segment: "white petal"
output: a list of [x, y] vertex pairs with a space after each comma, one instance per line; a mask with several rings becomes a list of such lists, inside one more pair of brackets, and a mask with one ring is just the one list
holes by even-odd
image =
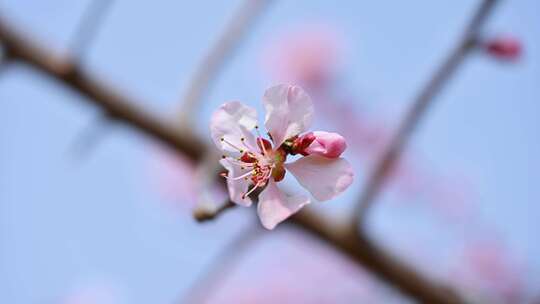
[[256, 147], [255, 139], [250, 131], [257, 125], [257, 115], [256, 110], [237, 101], [235, 101], [226, 103], [221, 106], [213, 113], [210, 124], [211, 137], [216, 145], [220, 150], [232, 152], [238, 152], [238, 150], [230, 145], [226, 142], [220, 140], [223, 138], [227, 141], [240, 149], [246, 149], [240, 138], [245, 138], [245, 142], [251, 147]]
[[288, 196], [279, 189], [274, 181], [270, 178], [268, 185], [259, 196], [259, 201], [257, 211], [262, 224], [266, 228], [271, 230], [278, 224], [286, 219], [311, 201], [307, 196]]
[[290, 171], [295, 176], [299, 183], [311, 193], [317, 200], [322, 201], [328, 200], [333, 198], [347, 189], [351, 184], [353, 180], [353, 171], [351, 166], [345, 159], [341, 158], [331, 159], [316, 155], [311, 155], [299, 159], [293, 163], [285, 164], [286, 169]]
[[308, 130], [312, 122], [314, 109], [311, 99], [304, 90], [297, 86], [285, 85], [280, 85], [269, 88], [263, 96], [263, 103], [266, 111], [265, 124], [268, 131], [272, 136], [275, 146], [279, 146], [285, 140]]
[[243, 198], [243, 194], [247, 192], [250, 182], [250, 181], [242, 178], [237, 180], [231, 180], [230, 178], [236, 177], [248, 172], [245, 170], [241, 170], [240, 166], [232, 163], [226, 159], [221, 159], [220, 164], [228, 170], [228, 174], [227, 185], [231, 201], [237, 204], [244, 206], [250, 206], [252, 203], [251, 199], [248, 197]]

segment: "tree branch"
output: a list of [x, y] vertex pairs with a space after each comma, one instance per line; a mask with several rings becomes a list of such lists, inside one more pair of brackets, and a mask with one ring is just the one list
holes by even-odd
[[[64, 84], [87, 99], [85, 100], [104, 110], [107, 114], [147, 135], [157, 139], [189, 157], [194, 161], [200, 161], [207, 150], [206, 141], [198, 138], [188, 129], [178, 130], [140, 107], [138, 102], [120, 94], [111, 87], [88, 74], [70, 58], [59, 58], [53, 54], [41, 48], [8, 26], [0, 16], [0, 40], [11, 57], [25, 62], [40, 71]], [[355, 261], [371, 270], [378, 276], [385, 279], [406, 294], [420, 301], [431, 303], [458, 304], [463, 302], [459, 297], [432, 283], [376, 246], [362, 234], [358, 235], [354, 226], [349, 225], [343, 226], [332, 222], [308, 209], [302, 211], [292, 218], [289, 222], [297, 225], [313, 235], [342, 251]]]
[[432, 282], [416, 271], [379, 247], [363, 233], [363, 230], [358, 233], [356, 227], [343, 223], [336, 223], [307, 208], [292, 217], [292, 222], [303, 229], [307, 232], [331, 245], [370, 271], [381, 280], [388, 283], [407, 295], [421, 303], [459, 304], [466, 303], [458, 294], [447, 287], [441, 286]]
[[271, 0], [244, 0], [237, 12], [232, 17], [219, 38], [200, 63], [195, 72], [188, 85], [188, 89], [181, 102], [181, 121], [188, 123], [195, 111], [198, 103], [202, 100], [205, 93], [207, 92], [212, 80], [216, 78], [219, 70], [230, 55], [235, 47], [239, 45], [240, 41], [247, 31]]
[[195, 161], [199, 161], [202, 157], [205, 149], [205, 142], [197, 138], [188, 130], [182, 131], [167, 123], [138, 106], [143, 103], [122, 95], [112, 87], [85, 72], [71, 57], [59, 57], [43, 49], [10, 27], [0, 15], [0, 39], [8, 56], [14, 59], [23, 61], [77, 92], [88, 102], [101, 108], [106, 114], [115, 119], [124, 122], [145, 134], [156, 138], [162, 142], [169, 145], [177, 151], [185, 154]]
[[426, 85], [414, 100], [398, 128], [398, 130], [376, 164], [372, 173], [369, 177], [363, 192], [360, 197], [355, 213], [362, 219], [364, 219], [375, 198], [382, 188], [388, 174], [392, 169], [397, 161], [415, 129], [429, 108], [434, 103], [436, 95], [442, 90], [443, 86], [447, 83], [464, 61], [464, 60], [476, 44], [477, 35], [496, 3], [496, 0], [483, 0], [464, 32], [462, 37], [458, 42], [454, 50], [452, 50], [447, 58], [435, 72]]

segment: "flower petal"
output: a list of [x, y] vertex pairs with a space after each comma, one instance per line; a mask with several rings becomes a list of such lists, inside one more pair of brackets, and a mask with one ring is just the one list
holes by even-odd
[[306, 131], [310, 126], [312, 121], [314, 109], [311, 99], [304, 90], [297, 86], [285, 85], [284, 84], [268, 88], [263, 97], [263, 103], [266, 111], [265, 124], [268, 131], [272, 136], [275, 146], [279, 146], [287, 139]]
[[353, 180], [353, 171], [351, 166], [345, 159], [341, 158], [331, 159], [316, 155], [310, 155], [299, 159], [292, 163], [285, 164], [286, 169], [290, 171], [296, 178], [301, 185], [305, 188], [319, 201], [325, 201], [333, 198], [347, 189], [351, 184]]
[[[210, 126], [211, 136], [215, 144], [220, 150], [232, 152], [237, 152], [239, 150], [227, 143], [228, 142], [240, 149], [244, 149], [245, 147], [240, 138], [245, 138], [245, 143], [251, 147], [256, 147], [255, 139], [250, 131], [257, 125], [257, 115], [256, 110], [237, 101], [233, 101], [224, 104], [217, 109], [212, 116]], [[221, 141], [222, 137], [227, 141]]]
[[247, 192], [250, 182], [250, 181], [243, 178], [236, 180], [230, 179], [248, 172], [246, 170], [242, 170], [239, 165], [234, 164], [226, 159], [221, 159], [220, 164], [227, 169], [228, 173], [227, 184], [228, 189], [230, 198], [234, 203], [244, 206], [250, 206], [252, 203], [251, 199], [248, 197], [243, 198], [243, 194]]
[[297, 196], [288, 196], [279, 189], [274, 181], [270, 179], [267, 186], [259, 196], [259, 201], [257, 211], [262, 224], [267, 229], [272, 230], [278, 224], [299, 210], [304, 206], [310, 202], [309, 197], [301, 195]]

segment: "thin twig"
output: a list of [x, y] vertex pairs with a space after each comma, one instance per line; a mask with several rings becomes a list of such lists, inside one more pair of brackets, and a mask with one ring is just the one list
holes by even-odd
[[[206, 142], [196, 136], [188, 129], [179, 130], [138, 106], [140, 102], [119, 94], [116, 90], [88, 74], [68, 58], [59, 58], [18, 33], [8, 26], [0, 16], [0, 42], [4, 43], [7, 52], [16, 59], [21, 60], [62, 83], [80, 94], [88, 102], [93, 104], [119, 120], [149, 136], [156, 138], [196, 162], [200, 161], [207, 150]], [[356, 232], [351, 225], [346, 225], [347, 230], [319, 215], [308, 210], [303, 210], [291, 219], [291, 223], [299, 225], [307, 231], [347, 254], [356, 261], [388, 281], [406, 294], [421, 301], [432, 303], [464, 303], [458, 297], [425, 279], [408, 267], [376, 247], [366, 238], [355, 239]]]
[[91, 121], [88, 126], [87, 126], [78, 133], [70, 145], [70, 154], [77, 160], [82, 160], [91, 153], [104, 138], [105, 135], [109, 134], [109, 129], [114, 121], [113, 121], [108, 117], [104, 114], [98, 114], [98, 117]]
[[226, 202], [218, 206], [211, 206], [213, 207], [205, 206], [204, 204], [199, 206], [193, 211], [193, 215], [195, 219], [199, 222], [204, 222], [212, 220], [217, 216], [221, 214], [225, 211], [234, 207], [237, 205], [230, 201], [226, 201]]
[[197, 106], [208, 92], [212, 82], [218, 75], [220, 70], [232, 53], [235, 48], [239, 46], [242, 39], [248, 31], [253, 25], [257, 18], [264, 10], [271, 0], [244, 0], [237, 12], [232, 17], [222, 33], [198, 66], [187, 87], [187, 91], [181, 102], [180, 114], [181, 122], [185, 123], [189, 123], [196, 111]]
[[95, 41], [102, 24], [114, 1], [115, 0], [91, 0], [86, 9], [84, 10], [83, 15], [77, 27], [74, 32], [73, 39], [71, 42], [71, 52], [77, 55], [78, 58], [84, 58], [86, 54], [90, 49], [91, 44]]
[[[91, 0], [85, 10], [74, 32], [72, 40], [70, 44], [70, 53], [80, 62], [84, 60], [98, 34], [105, 17], [115, 0]], [[74, 157], [79, 161], [90, 154], [107, 134], [113, 118], [105, 113], [101, 113], [96, 119], [92, 121], [90, 125], [77, 134], [73, 142], [69, 145]]]
[[462, 37], [446, 59], [429, 80], [425, 87], [422, 88], [419, 94], [414, 100], [399, 126], [398, 130], [386, 148], [383, 152], [367, 182], [358, 202], [355, 214], [364, 219], [375, 198], [380, 191], [385, 181], [388, 174], [392, 169], [397, 161], [415, 129], [418, 125], [430, 106], [433, 106], [436, 96], [451, 78], [464, 61], [466, 57], [475, 46], [478, 33], [487, 18], [494, 7], [496, 0], [483, 0], [478, 8], [469, 24], [466, 28]]
[[195, 280], [193, 286], [191, 286], [178, 304], [200, 304], [207, 303], [211, 295], [216, 293], [219, 288], [219, 285], [235, 266], [240, 262], [240, 258], [245, 254], [247, 250], [264, 232], [257, 222], [251, 225], [247, 229], [243, 229], [224, 247], [218, 253], [201, 277]]

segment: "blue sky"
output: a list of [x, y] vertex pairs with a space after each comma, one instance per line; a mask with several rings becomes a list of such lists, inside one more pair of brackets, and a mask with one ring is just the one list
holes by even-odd
[[[181, 295], [230, 237], [246, 228], [251, 218], [247, 210], [231, 211], [214, 223], [199, 225], [193, 222], [188, 212], [169, 209], [149, 183], [148, 167], [153, 141], [121, 125], [113, 125], [97, 147], [82, 161], [73, 158], [70, 152], [74, 141], [98, 116], [96, 109], [79, 101], [80, 97], [25, 65], [14, 65], [0, 76], [0, 292], [0, 301], [8, 303], [52, 303], [77, 286], [99, 282], [116, 286], [126, 303], [169, 303]], [[443, 175], [458, 173], [467, 177], [477, 193], [478, 217], [483, 227], [487, 226], [531, 266], [526, 275], [533, 282], [539, 282], [540, 244], [532, 235], [540, 229], [539, 214], [540, 190], [537, 186], [540, 175], [539, 107], [540, 87], [540, 3], [534, 0], [504, 1], [485, 27], [485, 33], [510, 33], [522, 39], [526, 52], [517, 64], [502, 64], [478, 53], [471, 56], [445, 89], [415, 135], [411, 147], [419, 154], [422, 164]], [[207, 136], [209, 116], [215, 107], [227, 100], [239, 99], [260, 109], [260, 97], [271, 81], [260, 68], [260, 53], [271, 38], [304, 23], [327, 23], [339, 30], [347, 40], [343, 71], [343, 86], [363, 98], [372, 111], [386, 113], [390, 125], [394, 122], [453, 44], [478, 1], [342, 2], [305, 1], [274, 1], [220, 74], [209, 92], [193, 127], [203, 136]], [[196, 64], [240, 1], [140, 2], [115, 1], [84, 61], [86, 68], [143, 102], [145, 107], [172, 118]], [[406, 235], [417, 241], [439, 242], [437, 257], [448, 254], [447, 247], [475, 234], [473, 226], [462, 227], [436, 219], [427, 210], [393, 202], [397, 197], [386, 193], [380, 199], [370, 222], [370, 231], [390, 247], [407, 242]], [[67, 52], [78, 21], [89, 1], [49, 0], [45, 1], [1, 0], [0, 13], [47, 46], [60, 52]], [[358, 172], [354, 186], [333, 207], [323, 208], [329, 212], [347, 212], [350, 203], [359, 193], [368, 168], [359, 163], [353, 163]]]

